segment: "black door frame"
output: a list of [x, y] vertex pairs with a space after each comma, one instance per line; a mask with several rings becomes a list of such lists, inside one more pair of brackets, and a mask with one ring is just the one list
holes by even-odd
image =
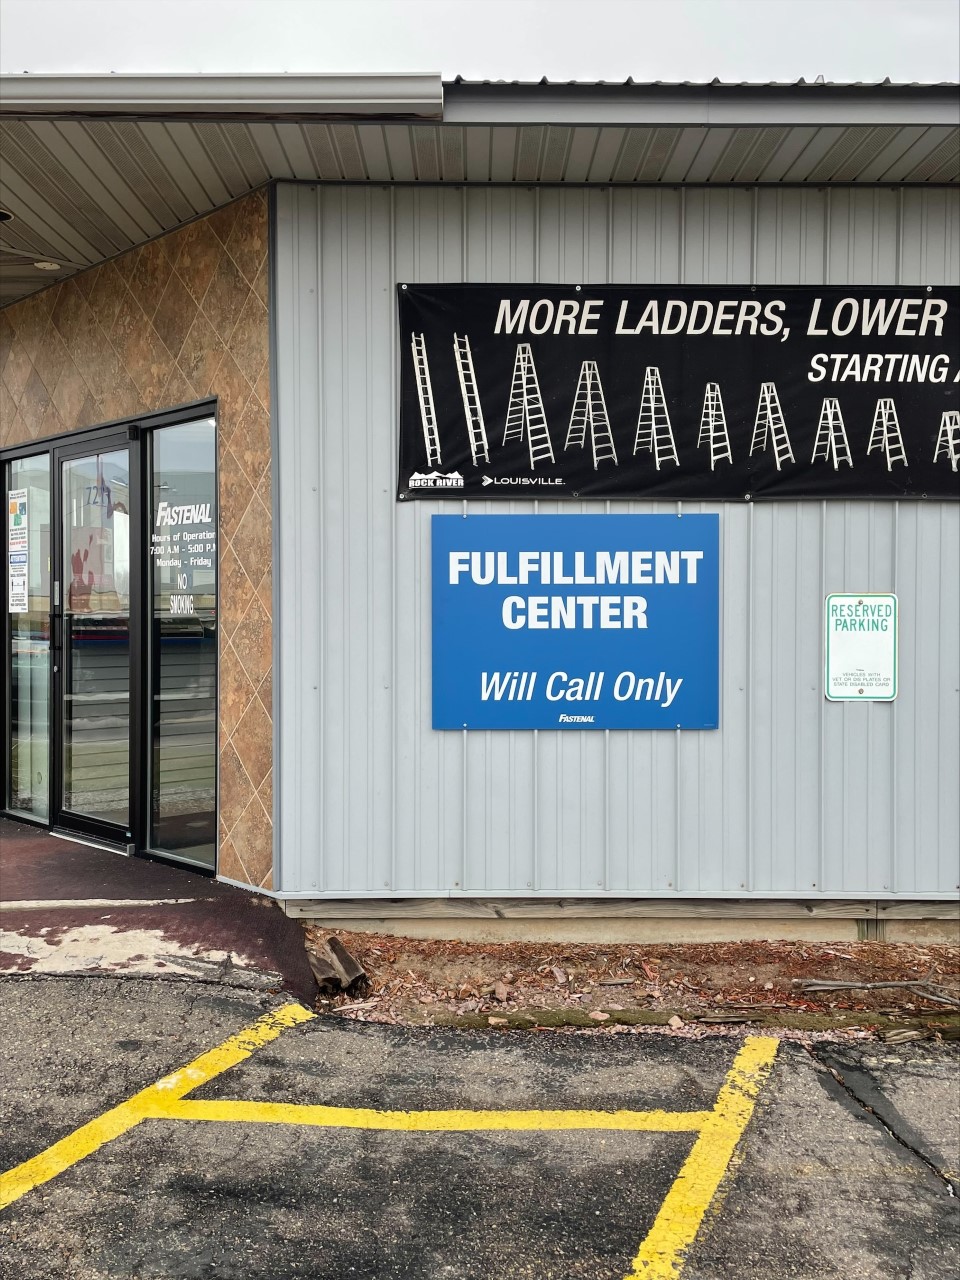
[[[211, 876], [216, 870], [149, 850], [151, 745], [147, 738], [152, 639], [148, 517], [151, 509], [149, 489], [151, 466], [150, 436], [154, 430], [209, 417], [217, 419], [217, 400], [207, 399], [164, 411], [53, 436], [0, 450], [0, 476], [5, 476], [8, 461], [48, 453], [50, 460], [51, 561], [50, 570], [51, 611], [49, 616], [50, 658], [48, 701], [49, 771], [48, 820], [33, 820], [6, 810], [5, 778], [0, 779], [0, 815], [112, 846], [123, 852], [180, 866]], [[129, 499], [130, 503], [130, 723], [129, 824], [125, 827], [70, 813], [62, 809], [62, 617], [64, 590], [61, 463], [106, 449], [127, 447], [130, 465]], [[6, 699], [0, 728], [5, 733], [10, 723], [11, 653], [9, 615], [5, 608], [0, 623], [0, 638], [3, 644]], [[0, 544], [6, 553], [6, 520]]]

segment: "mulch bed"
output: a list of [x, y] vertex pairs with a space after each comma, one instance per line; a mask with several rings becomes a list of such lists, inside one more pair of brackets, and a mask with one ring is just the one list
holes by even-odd
[[[365, 969], [368, 980], [351, 991], [318, 1001], [320, 1009], [358, 1020], [413, 1025], [469, 1025], [563, 1027], [661, 1023], [720, 1027], [758, 1021], [824, 1028], [835, 1022], [868, 1030], [906, 1019], [935, 1028], [954, 1026], [960, 1006], [960, 947], [870, 942], [828, 945], [807, 942], [775, 941], [698, 944], [589, 945], [556, 943], [474, 943], [400, 938], [392, 935], [323, 930], [306, 924], [308, 951], [335, 934]], [[924, 983], [920, 986], [847, 986], [826, 990], [809, 990], [806, 983]]]

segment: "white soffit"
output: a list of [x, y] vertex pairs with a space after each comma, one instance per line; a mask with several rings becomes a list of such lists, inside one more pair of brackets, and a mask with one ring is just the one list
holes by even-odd
[[[960, 105], [953, 112], [949, 92], [907, 95], [864, 87], [864, 95], [879, 104], [865, 119], [856, 93], [841, 103], [815, 94], [772, 97], [759, 87], [732, 86], [721, 107], [712, 86], [592, 86], [445, 86], [437, 76], [234, 77], [0, 76], [0, 205], [14, 216], [0, 227], [0, 302], [8, 302], [144, 242], [273, 180], [391, 183], [731, 184], [950, 183], [960, 182]], [[469, 122], [481, 112], [484, 92], [489, 94], [488, 123]], [[650, 114], [661, 88], [660, 123], [639, 120]], [[33, 267], [39, 259], [61, 264], [56, 274]], [[552, 111], [560, 123], [521, 120]]]

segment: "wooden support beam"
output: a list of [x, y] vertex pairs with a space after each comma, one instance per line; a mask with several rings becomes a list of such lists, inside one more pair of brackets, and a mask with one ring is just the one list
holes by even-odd
[[641, 919], [884, 920], [960, 920], [960, 903], [946, 901], [806, 900], [758, 899], [530, 899], [400, 898], [396, 899], [286, 899], [282, 905], [288, 915], [301, 918], [384, 920], [462, 920], [483, 921], [506, 920]]

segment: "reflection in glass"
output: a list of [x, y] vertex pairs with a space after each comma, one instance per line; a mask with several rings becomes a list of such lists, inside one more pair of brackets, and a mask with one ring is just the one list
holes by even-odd
[[7, 603], [9, 618], [11, 683], [7, 740], [10, 744], [8, 775], [4, 780], [6, 806], [11, 811], [43, 821], [48, 817], [49, 797], [50, 568], [50, 469], [49, 454], [11, 461], [7, 474], [6, 498], [7, 520]]
[[63, 621], [63, 765], [62, 802], [64, 810], [124, 826], [129, 822], [130, 655], [129, 600], [129, 457], [126, 449], [69, 460], [62, 468], [64, 598]]
[[153, 585], [152, 670], [151, 674], [152, 754], [150, 848], [213, 869], [216, 857], [217, 671], [217, 558], [216, 451], [214, 420], [208, 420], [162, 429], [153, 432], [152, 521], [150, 543]]

